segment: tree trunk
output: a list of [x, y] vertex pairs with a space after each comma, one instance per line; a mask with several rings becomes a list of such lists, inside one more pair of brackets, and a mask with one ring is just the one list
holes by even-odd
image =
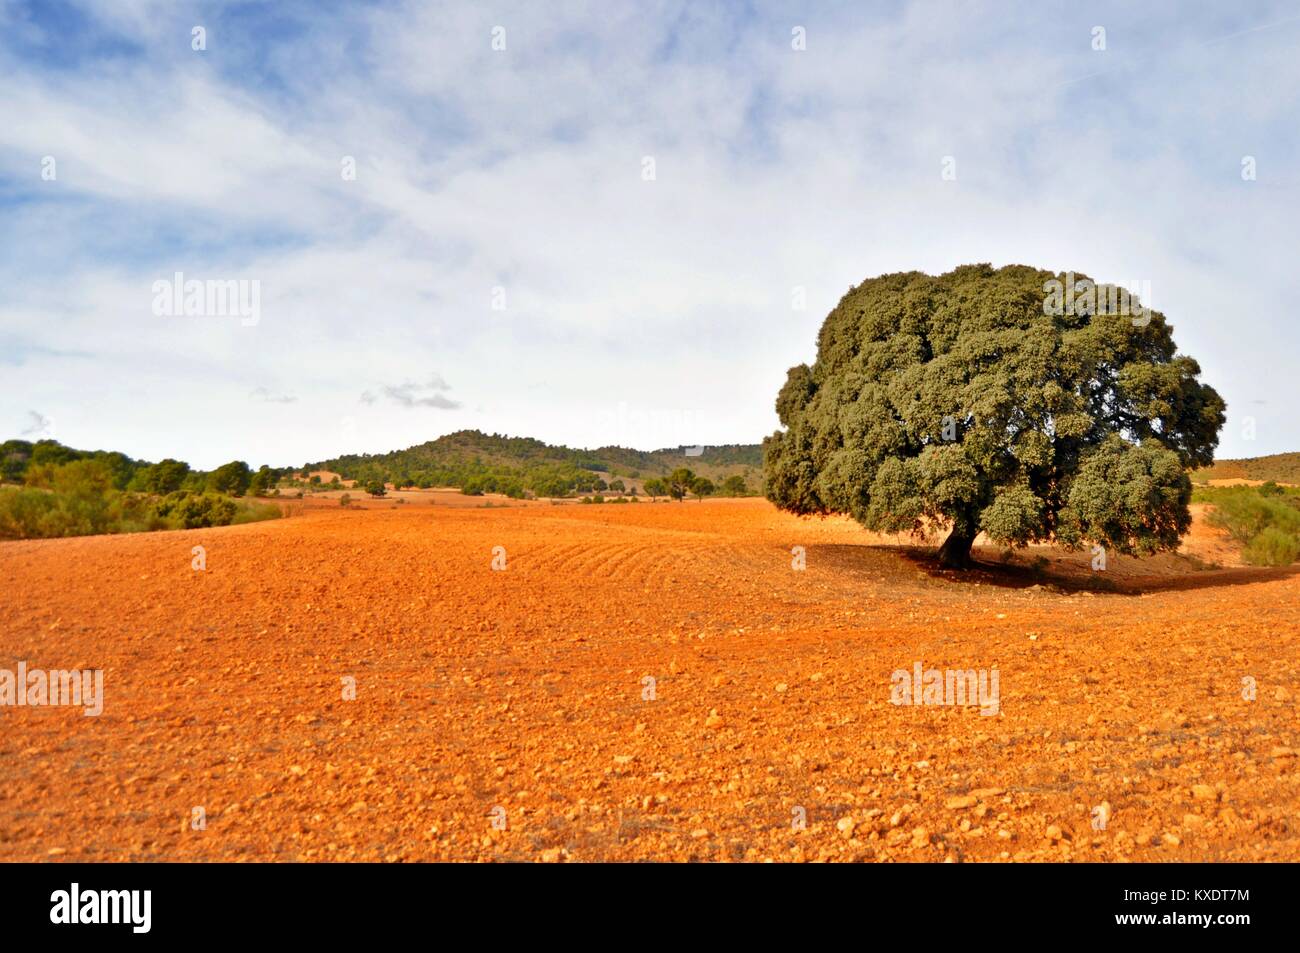
[[973, 565], [969, 555], [978, 532], [966, 521], [958, 521], [949, 535], [940, 548], [938, 553], [940, 566], [944, 568], [957, 569], [968, 569]]

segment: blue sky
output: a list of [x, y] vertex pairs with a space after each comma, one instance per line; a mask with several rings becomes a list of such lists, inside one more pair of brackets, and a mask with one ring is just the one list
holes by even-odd
[[[1230, 405], [1220, 456], [1249, 456], [1300, 449], [1292, 398], [1296, 380], [1300, 166], [1300, 13], [1292, 4], [863, 3], [366, 3], [0, 2], [0, 367], [5, 379], [0, 432], [213, 466], [233, 457], [277, 465], [403, 447], [467, 426], [581, 446], [755, 442], [778, 425], [771, 404], [789, 366], [812, 358], [819, 322], [849, 286], [880, 273], [986, 261], [1082, 271], [1101, 281], [1149, 281], [1152, 302]], [[152, 284], [179, 271], [189, 279], [259, 281], [260, 318], [155, 315]], [[943, 157], [956, 159], [956, 180], [941, 178]], [[205, 28], [206, 50], [192, 49], [193, 27]], [[345, 155], [355, 159], [355, 180], [340, 174]], [[806, 50], [791, 49], [795, 27], [805, 31]]]

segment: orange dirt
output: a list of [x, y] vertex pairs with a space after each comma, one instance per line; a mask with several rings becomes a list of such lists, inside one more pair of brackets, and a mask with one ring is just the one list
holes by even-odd
[[[291, 519], [210, 530], [0, 544], [0, 669], [104, 669], [104, 712], [97, 718], [69, 708], [0, 707], [0, 860], [609, 860], [1300, 860], [1297, 830], [1300, 664], [1297, 570], [1250, 569], [1215, 556], [1232, 551], [1216, 532], [1198, 524], [1184, 554], [1139, 561], [1111, 556], [1104, 574], [1091, 571], [1089, 554], [1034, 548], [1002, 566], [995, 548], [976, 548], [986, 568], [964, 576], [934, 572], [928, 552], [872, 537], [846, 519], [799, 521], [758, 500], [589, 506], [537, 504], [482, 508], [483, 500], [434, 493], [403, 503], [306, 498]], [[999, 670], [998, 715], [967, 706], [891, 704], [891, 672], [933, 668]], [[206, 571], [191, 569], [193, 546], [206, 547]], [[792, 569], [794, 546], [805, 547], [806, 570]], [[356, 700], [343, 700], [343, 678], [355, 678]], [[492, 569], [495, 546], [506, 550], [505, 570]], [[1256, 680], [1257, 698], [1243, 698], [1244, 678]]]

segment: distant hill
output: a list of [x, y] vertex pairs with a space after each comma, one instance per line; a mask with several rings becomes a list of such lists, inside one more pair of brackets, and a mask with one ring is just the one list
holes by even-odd
[[738, 444], [697, 448], [683, 447], [646, 451], [610, 446], [590, 450], [548, 444], [536, 439], [463, 430], [399, 451], [380, 454], [352, 454], [305, 464], [303, 470], [331, 470], [349, 479], [432, 486], [460, 486], [483, 484], [490, 491], [529, 490], [545, 496], [559, 496], [569, 492], [592, 492], [600, 481], [622, 480], [630, 488], [684, 466], [719, 485], [729, 476], [741, 476], [752, 493], [762, 487], [762, 447], [757, 444]]
[[1191, 476], [1193, 482], [1205, 482], [1211, 479], [1240, 479], [1277, 482], [1300, 485], [1300, 452], [1290, 452], [1259, 457], [1216, 461], [1211, 467], [1196, 471]]

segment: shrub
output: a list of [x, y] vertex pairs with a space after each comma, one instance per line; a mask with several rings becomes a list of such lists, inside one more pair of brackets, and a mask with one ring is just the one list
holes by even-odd
[[252, 472], [248, 464], [242, 461], [233, 461], [216, 469], [208, 477], [208, 488], [219, 493], [228, 493], [235, 496], [242, 496], [248, 491], [252, 478]]
[[165, 497], [156, 504], [156, 513], [178, 528], [188, 529], [228, 525], [234, 520], [237, 508], [235, 502], [227, 497], [210, 493], [193, 493], [186, 491], [178, 491]]
[[1265, 528], [1247, 544], [1243, 551], [1243, 560], [1249, 564], [1259, 566], [1290, 566], [1300, 555], [1300, 539], [1272, 526]]

